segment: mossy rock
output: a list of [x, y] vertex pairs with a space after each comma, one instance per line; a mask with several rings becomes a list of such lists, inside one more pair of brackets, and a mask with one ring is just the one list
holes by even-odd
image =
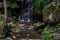
[[43, 22], [52, 23], [54, 23], [60, 21], [59, 17], [60, 19], [60, 5], [59, 5], [55, 2], [53, 2], [47, 5], [43, 8]]

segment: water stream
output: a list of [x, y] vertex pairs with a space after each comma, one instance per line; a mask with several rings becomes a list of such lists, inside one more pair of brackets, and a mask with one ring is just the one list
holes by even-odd
[[26, 8], [24, 9], [26, 10], [22, 10], [25, 8], [23, 8], [24, 6], [23, 1], [25, 0], [21, 0], [22, 4], [21, 2], [22, 6], [21, 4], [22, 12], [21, 12], [22, 14], [23, 15], [19, 16], [19, 21], [22, 22], [30, 22], [31, 21], [30, 14], [33, 10], [33, 7], [32, 2], [34, 1], [30, 0], [26, 0], [26, 3], [28, 3]]

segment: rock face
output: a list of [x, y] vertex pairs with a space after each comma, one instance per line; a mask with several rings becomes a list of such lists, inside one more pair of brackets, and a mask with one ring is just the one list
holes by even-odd
[[43, 22], [52, 23], [59, 22], [60, 21], [59, 17], [60, 19], [60, 5], [55, 2], [53, 2], [47, 5], [43, 8]]

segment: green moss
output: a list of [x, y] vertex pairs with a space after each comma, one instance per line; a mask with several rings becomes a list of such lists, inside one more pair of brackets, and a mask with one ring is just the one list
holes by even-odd
[[49, 13], [50, 15], [52, 11], [53, 12], [55, 10], [56, 6], [55, 4], [57, 4], [53, 2], [47, 5], [43, 8], [43, 16], [49, 16]]
[[[55, 2], [53, 2], [47, 5], [43, 8], [43, 21], [45, 22], [54, 23], [60, 21], [59, 17], [60, 19], [60, 5], [59, 5]], [[50, 19], [48, 18], [50, 14], [51, 15], [52, 12], [53, 17], [51, 16], [53, 18]], [[56, 21], [55, 22], [55, 20], [56, 20]]]

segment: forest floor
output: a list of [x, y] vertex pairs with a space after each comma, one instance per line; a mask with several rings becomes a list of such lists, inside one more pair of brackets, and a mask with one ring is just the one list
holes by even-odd
[[20, 40], [25, 39], [27, 40], [32, 39], [40, 39], [41, 37], [41, 35], [36, 31], [32, 29], [31, 28], [32, 25], [28, 23], [29, 24], [26, 24], [22, 27], [21, 28], [20, 32], [19, 32], [15, 34], [16, 38], [13, 39], [15, 40], [19, 40], [22, 39]]
[[5, 39], [2, 40], [40, 40], [41, 39], [41, 35], [36, 31], [32, 29], [31, 28], [32, 25], [29, 23], [25, 24], [27, 23], [23, 24], [19, 24], [21, 25], [20, 30], [20, 31], [16, 33], [11, 33], [13, 34], [9, 35], [10, 36]]
[[[5, 39], [1, 39], [4, 40], [42, 40], [41, 37], [41, 35], [36, 31], [32, 29], [31, 28], [32, 25], [28, 23], [26, 24], [19, 24], [21, 25], [20, 30], [20, 31], [16, 33], [11, 33], [13, 34], [9, 35], [10, 36]], [[52, 40], [60, 40], [60, 32], [54, 33], [55, 36], [54, 36]]]

